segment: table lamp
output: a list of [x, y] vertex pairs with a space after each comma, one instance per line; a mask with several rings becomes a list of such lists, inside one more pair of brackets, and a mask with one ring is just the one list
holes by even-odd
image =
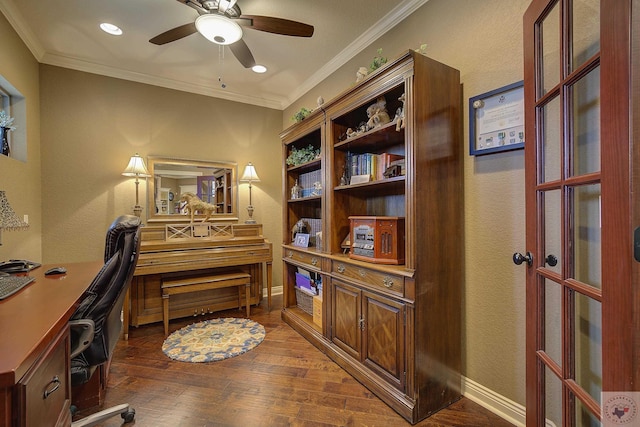
[[0, 190], [0, 245], [2, 245], [1, 237], [2, 230], [23, 230], [28, 228], [29, 224], [19, 219], [15, 212], [8, 202], [5, 191]]
[[259, 182], [260, 180], [255, 169], [255, 168], [250, 161], [245, 167], [244, 172], [240, 180], [242, 182], [249, 182], [249, 204], [247, 207], [249, 218], [244, 222], [247, 224], [256, 224], [256, 219], [255, 221], [252, 217], [254, 209], [252, 205], [252, 182]]
[[137, 153], [131, 157], [129, 163], [124, 171], [122, 175], [130, 177], [135, 177], [136, 193], [136, 204], [133, 209], [135, 215], [139, 217], [141, 216], [142, 208], [139, 204], [139, 189], [138, 189], [140, 177], [146, 178], [151, 176], [148, 172], [143, 159]]

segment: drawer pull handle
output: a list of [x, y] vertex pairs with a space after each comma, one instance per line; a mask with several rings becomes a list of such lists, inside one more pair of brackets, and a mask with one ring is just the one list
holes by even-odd
[[314, 267], [315, 266], [318, 264], [318, 259], [314, 257], [311, 259], [311, 263]]
[[46, 389], [44, 392], [44, 399], [48, 398], [48, 397], [60, 388], [61, 383], [58, 376], [57, 375], [53, 377], [53, 378], [49, 384], [53, 384], [53, 387], [50, 389]]
[[362, 269], [359, 269], [358, 272], [360, 276], [364, 278], [365, 276], [366, 278], [366, 271]]
[[344, 272], [346, 269], [344, 265], [343, 264], [339, 264], [337, 268], [337, 271], [340, 273], [344, 273]]
[[293, 252], [291, 251], [288, 252], [288, 257], [291, 258], [293, 258]]
[[393, 280], [389, 277], [384, 277], [383, 279], [383, 283], [385, 287], [390, 288], [393, 286]]
[[246, 255], [249, 256], [254, 256], [255, 254], [255, 252], [247, 252]]

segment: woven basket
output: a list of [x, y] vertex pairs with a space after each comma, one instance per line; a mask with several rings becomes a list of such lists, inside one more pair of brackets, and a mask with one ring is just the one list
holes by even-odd
[[313, 316], [313, 296], [308, 294], [296, 287], [295, 288], [297, 303], [297, 307], [299, 308], [308, 314]]

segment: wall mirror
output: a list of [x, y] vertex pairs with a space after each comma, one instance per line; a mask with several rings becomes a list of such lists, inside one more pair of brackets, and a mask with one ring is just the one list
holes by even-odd
[[[153, 222], [171, 222], [190, 221], [190, 216], [186, 215], [184, 193], [192, 193], [196, 195], [203, 201], [216, 207], [209, 221], [224, 220], [238, 220], [237, 164], [232, 162], [224, 162], [180, 159], [150, 156], [148, 160], [148, 169], [151, 176], [148, 181], [148, 221]], [[203, 212], [196, 212], [194, 221], [200, 220], [204, 218]]]

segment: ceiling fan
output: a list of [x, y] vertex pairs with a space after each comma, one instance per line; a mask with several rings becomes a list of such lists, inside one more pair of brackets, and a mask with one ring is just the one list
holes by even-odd
[[200, 31], [204, 37], [213, 42], [222, 45], [228, 45], [234, 55], [245, 68], [251, 68], [256, 64], [250, 49], [242, 39], [242, 27], [282, 35], [301, 37], [312, 37], [314, 30], [313, 26], [299, 22], [280, 18], [252, 15], [243, 15], [235, 0], [176, 0], [195, 9], [199, 15], [194, 22], [182, 25], [164, 32], [149, 40], [152, 44], [161, 45], [175, 41]]

